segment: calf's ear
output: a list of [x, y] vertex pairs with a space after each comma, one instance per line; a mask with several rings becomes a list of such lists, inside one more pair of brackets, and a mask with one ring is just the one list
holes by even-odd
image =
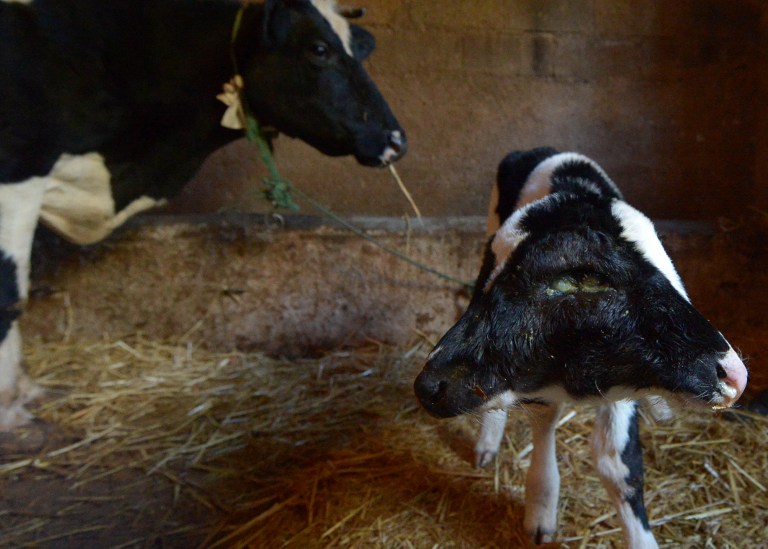
[[352, 38], [352, 49], [354, 57], [359, 61], [365, 60], [373, 51], [376, 45], [375, 38], [371, 33], [359, 26], [355, 25], [350, 25], [350, 27]]

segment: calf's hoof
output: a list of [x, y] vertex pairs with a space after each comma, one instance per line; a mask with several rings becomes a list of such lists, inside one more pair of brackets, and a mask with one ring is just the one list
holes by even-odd
[[539, 528], [538, 527], [535, 531], [529, 531], [528, 533], [529, 537], [534, 544], [539, 545], [544, 544], [551, 543], [555, 541], [555, 532]]
[[485, 449], [479, 449], [475, 448], [475, 468], [482, 468], [486, 467], [492, 463], [496, 458], [499, 452], [495, 450]]

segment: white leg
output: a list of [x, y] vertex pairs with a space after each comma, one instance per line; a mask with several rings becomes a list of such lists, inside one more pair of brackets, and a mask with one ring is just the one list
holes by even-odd
[[481, 421], [481, 431], [475, 446], [475, 464], [477, 468], [484, 467], [491, 463], [499, 451], [507, 419], [507, 409], [496, 409], [484, 412]]
[[597, 472], [615, 507], [623, 529], [626, 547], [630, 549], [652, 549], [658, 547], [649, 526], [643, 500], [643, 478], [642, 447], [640, 442], [637, 409], [637, 403], [633, 401], [621, 401], [603, 405], [598, 410], [592, 438], [592, 451]]
[[675, 413], [665, 398], [658, 396], [650, 396], [644, 398], [641, 405], [645, 410], [649, 411], [651, 415], [656, 422], [663, 422], [670, 421], [675, 418]]
[[39, 391], [21, 372], [21, 336], [16, 318], [26, 300], [28, 293], [31, 246], [46, 184], [43, 178], [34, 178], [26, 182], [0, 185], [0, 431], [8, 431], [29, 421], [31, 415], [24, 409], [24, 405], [39, 395]]
[[533, 439], [533, 447], [530, 466], [526, 480], [524, 528], [534, 543], [545, 543], [553, 541], [557, 527], [557, 512], [560, 484], [560, 478], [557, 464], [555, 444], [555, 434], [556, 424], [562, 409], [562, 405], [530, 405], [526, 407], [531, 414], [531, 423]]

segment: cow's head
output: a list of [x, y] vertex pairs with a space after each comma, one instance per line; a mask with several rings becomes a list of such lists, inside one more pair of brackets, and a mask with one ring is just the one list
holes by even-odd
[[470, 305], [457, 324], [448, 331], [433, 350], [415, 383], [416, 395], [432, 415], [447, 417], [484, 407], [506, 406], [527, 401], [550, 402], [596, 398], [620, 399], [659, 394], [716, 408], [731, 406], [743, 392], [747, 377], [746, 367], [724, 337], [691, 305], [681, 282], [649, 219], [622, 200], [618, 191], [597, 166], [584, 157], [561, 155], [566, 160], [556, 169], [547, 169], [551, 193], [512, 213], [489, 240], [483, 264]]
[[252, 6], [246, 10], [236, 46], [239, 66], [244, 78], [246, 98], [249, 106], [261, 123], [273, 126], [283, 133], [303, 140], [327, 155], [354, 155], [362, 165], [379, 166], [397, 160], [405, 153], [407, 145], [405, 134], [379, 91], [360, 63], [374, 50], [375, 41], [372, 35], [360, 27], [350, 24], [338, 11], [333, 0], [266, 0], [265, 4]]

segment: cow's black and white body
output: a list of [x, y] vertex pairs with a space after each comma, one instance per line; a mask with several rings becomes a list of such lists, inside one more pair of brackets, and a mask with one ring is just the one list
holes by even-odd
[[20, 369], [20, 338], [16, 319], [27, 296], [31, 240], [38, 218], [72, 242], [84, 244], [101, 240], [132, 215], [152, 207], [178, 191], [211, 152], [242, 134], [220, 126], [224, 108], [215, 98], [233, 74], [233, 56], [243, 79], [247, 106], [261, 123], [303, 140], [328, 155], [354, 155], [362, 165], [379, 166], [397, 160], [406, 150], [405, 134], [360, 62], [374, 49], [373, 37], [361, 28], [347, 23], [332, 0], [270, 0], [245, 7], [234, 47], [229, 44], [239, 3], [225, 0], [0, 0], [0, 281], [0, 430], [8, 430], [28, 418], [23, 405], [33, 394], [22, 381]]
[[[691, 406], [718, 408], [731, 406], [743, 392], [747, 379], [746, 367], [727, 341], [695, 310], [649, 219], [626, 203], [615, 185], [595, 162], [581, 155], [544, 148], [509, 154], [500, 165], [489, 218], [489, 239], [471, 303], [459, 322], [441, 338], [415, 383], [415, 391], [424, 408], [437, 417], [447, 417], [471, 411], [483, 411], [481, 434], [476, 447], [478, 465], [486, 464], [498, 451], [509, 407], [527, 405], [532, 420], [533, 450], [526, 485], [525, 527], [535, 542], [551, 541], [556, 529], [559, 482], [555, 453], [555, 428], [563, 402], [591, 402], [599, 406], [592, 441], [595, 467], [617, 510], [629, 548], [656, 547], [644, 509], [642, 452], [638, 431], [638, 400], [664, 397]], [[664, 401], [656, 400], [653, 406], [663, 413]]]

